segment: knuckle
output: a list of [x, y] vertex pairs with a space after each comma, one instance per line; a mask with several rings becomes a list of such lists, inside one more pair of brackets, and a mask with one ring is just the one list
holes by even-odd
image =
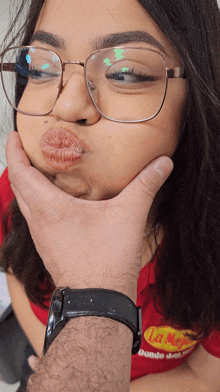
[[142, 190], [143, 188], [144, 193], [152, 199], [154, 198], [158, 190], [158, 186], [157, 185], [152, 179], [148, 178], [140, 178], [140, 181], [142, 185]]

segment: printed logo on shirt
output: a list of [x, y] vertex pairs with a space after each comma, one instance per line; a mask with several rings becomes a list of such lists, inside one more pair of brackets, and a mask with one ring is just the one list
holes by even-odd
[[167, 359], [170, 360], [176, 359], [180, 359], [189, 353], [193, 348], [192, 347], [184, 351], [176, 353], [172, 353], [170, 352], [166, 354], [158, 352], [155, 353], [155, 352], [146, 351], [142, 349], [139, 350], [138, 355], [147, 358], [161, 360]]
[[185, 335], [186, 332], [190, 333], [193, 331], [185, 330], [177, 330], [168, 326], [164, 326], [158, 327], [153, 326], [149, 328], [144, 332], [144, 337], [147, 343], [155, 348], [163, 350], [169, 352], [176, 352], [183, 351], [192, 347], [198, 342], [193, 341], [186, 336]]

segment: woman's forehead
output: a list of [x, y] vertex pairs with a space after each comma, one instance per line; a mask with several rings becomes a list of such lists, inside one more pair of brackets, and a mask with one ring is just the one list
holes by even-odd
[[46, 0], [40, 14], [35, 30], [41, 30], [55, 34], [63, 40], [67, 48], [91, 50], [91, 43], [99, 37], [103, 37], [107, 35], [129, 31], [144, 31], [148, 33], [164, 47], [169, 56], [175, 56], [173, 49], [166, 37], [161, 31], [146, 11], [137, 0], [123, 0], [123, 2], [116, 0]]

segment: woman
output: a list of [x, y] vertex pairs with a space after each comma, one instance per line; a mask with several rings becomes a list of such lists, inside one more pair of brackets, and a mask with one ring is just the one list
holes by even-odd
[[[19, 133], [25, 150], [33, 165], [53, 183], [73, 196], [90, 200], [102, 200], [115, 197], [147, 164], [160, 155], [172, 157], [174, 168], [172, 174], [156, 196], [146, 224], [146, 239], [143, 250], [141, 272], [139, 276], [137, 304], [143, 308], [143, 340], [141, 350], [132, 358], [131, 381], [155, 373], [166, 372], [175, 378], [174, 368], [189, 364], [194, 352], [214, 356], [218, 364], [220, 356], [219, 344], [220, 270], [218, 259], [220, 241], [218, 233], [219, 213], [219, 79], [219, 11], [216, 1], [180, 1], [174, 4], [160, 0], [154, 1], [98, 2], [47, 0], [32, 3], [24, 28], [25, 35], [18, 45], [32, 47], [7, 51], [2, 63], [17, 63], [12, 73], [3, 68], [3, 79], [18, 73], [15, 104], [15, 128]], [[2, 266], [6, 272], [14, 272], [7, 279], [14, 309], [18, 319], [38, 355], [42, 354], [47, 312], [54, 285], [33, 244], [26, 222], [15, 200], [12, 205], [13, 215], [13, 231], [6, 217], [4, 225], [6, 236], [3, 247]], [[8, 183], [7, 170], [2, 177], [2, 188]], [[85, 84], [82, 67], [85, 62], [87, 89]], [[62, 63], [76, 61], [82, 64], [64, 64], [62, 81]], [[13, 194], [9, 193], [3, 203], [12, 201]], [[6, 89], [6, 93], [13, 104], [10, 92]], [[13, 40], [8, 47], [15, 46]]]

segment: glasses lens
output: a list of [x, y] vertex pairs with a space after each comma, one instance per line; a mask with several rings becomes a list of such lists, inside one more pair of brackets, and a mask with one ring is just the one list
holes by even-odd
[[16, 108], [15, 95], [14, 91], [16, 86], [17, 95], [21, 97], [20, 101], [17, 108], [21, 112], [34, 115], [39, 115], [46, 114], [52, 110], [56, 101], [58, 95], [61, 78], [62, 68], [59, 57], [54, 52], [43, 49], [39, 49], [31, 47], [27, 47], [23, 48], [16, 48], [10, 49], [5, 53], [2, 61], [4, 64], [2, 74], [3, 83], [8, 98], [11, 104]]
[[105, 117], [116, 120], [127, 121], [138, 121], [151, 118], [156, 115], [161, 108], [164, 100], [166, 89], [166, 69], [164, 60], [162, 56], [154, 51], [137, 48], [113, 48], [97, 52], [89, 57], [86, 66], [86, 80], [90, 95], [95, 105]]

